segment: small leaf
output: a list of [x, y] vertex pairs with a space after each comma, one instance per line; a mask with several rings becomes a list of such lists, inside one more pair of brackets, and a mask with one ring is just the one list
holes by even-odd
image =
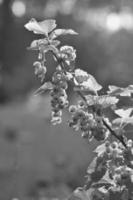
[[78, 33], [71, 29], [57, 29], [53, 31], [49, 36], [50, 39], [54, 39], [62, 35], [66, 35], [69, 34], [73, 35], [77, 35]]
[[48, 45], [48, 43], [46, 39], [41, 39], [37, 40], [32, 41], [31, 45], [30, 46], [30, 47], [27, 48], [30, 50], [39, 50], [41, 46]]
[[118, 125], [125, 124], [133, 124], [133, 117], [129, 117], [127, 118], [117, 118], [113, 120], [113, 124], [118, 124], [116, 125], [120, 124]]
[[69, 200], [90, 200], [90, 192], [88, 191], [83, 190], [82, 188], [77, 188], [68, 199]]
[[35, 91], [35, 95], [42, 94], [44, 93], [48, 90], [52, 90], [53, 88], [53, 86], [51, 82], [45, 82], [42, 86]]
[[133, 116], [131, 116], [131, 114], [133, 110], [133, 108], [130, 108], [126, 109], [121, 109], [115, 110], [115, 113], [121, 117], [119, 118], [117, 118], [113, 120], [113, 124], [120, 124], [118, 125], [127, 124], [133, 124]]
[[93, 151], [98, 154], [98, 156], [102, 155], [105, 151], [106, 147], [105, 148], [105, 143], [104, 143], [100, 145]]
[[130, 97], [133, 92], [133, 85], [129, 85], [128, 87], [124, 88], [119, 87], [112, 85], [110, 85], [109, 88], [108, 94], [115, 96], [129, 96]]
[[82, 86], [86, 88], [89, 88], [89, 90], [96, 91], [98, 91], [102, 89], [102, 86], [101, 85], [97, 83], [96, 79], [91, 75], [89, 74], [88, 80], [83, 82]]
[[49, 42], [47, 39], [41, 39], [37, 40], [32, 41], [32, 42], [29, 48], [28, 46], [29, 51], [30, 50], [38, 50], [47, 48], [48, 46], [52, 46], [51, 45], [56, 47], [57, 46], [61, 43], [59, 42], [61, 41], [55, 40], [50, 41], [50, 45]]
[[32, 18], [34, 19], [32, 19], [24, 26], [27, 30], [32, 31], [36, 34], [42, 34], [46, 36], [48, 36], [48, 32], [49, 33], [54, 29], [56, 28], [56, 21], [52, 19], [45, 20], [41, 22], [37, 22], [36, 19]]
[[126, 118], [130, 117], [131, 114], [133, 110], [133, 108], [129, 108], [127, 109], [119, 109], [115, 110], [115, 113], [121, 117], [122, 118]]
[[91, 75], [84, 71], [80, 69], [76, 69], [75, 71], [75, 75], [74, 80], [75, 86], [79, 86], [80, 87], [82, 91], [92, 91], [96, 93], [98, 91], [102, 89], [102, 86], [98, 84], [95, 78]]

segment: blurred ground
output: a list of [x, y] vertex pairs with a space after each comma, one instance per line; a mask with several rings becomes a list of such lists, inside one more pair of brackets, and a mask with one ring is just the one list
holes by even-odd
[[[63, 196], [66, 191], [71, 191], [71, 189], [83, 184], [85, 172], [86, 168], [92, 157], [92, 152], [91, 154], [93, 143], [89, 146], [80, 138], [80, 134], [73, 133], [70, 128], [69, 129], [65, 123], [59, 126], [52, 126], [49, 121], [50, 119], [50, 109], [48, 101], [48, 97], [46, 97], [42, 100], [37, 100], [39, 105], [35, 102], [34, 97], [21, 104], [11, 104], [1, 107], [0, 118], [1, 127], [0, 136], [0, 199], [6, 199], [12, 195], [16, 195], [20, 196], [27, 195], [34, 195], [41, 187], [45, 189], [53, 187], [54, 188], [56, 187], [61, 191], [56, 193], [57, 196]], [[68, 118], [68, 114], [64, 114], [64, 119]], [[56, 194], [53, 191], [51, 195]]]

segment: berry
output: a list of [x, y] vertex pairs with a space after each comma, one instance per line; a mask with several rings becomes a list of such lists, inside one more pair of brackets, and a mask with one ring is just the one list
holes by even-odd
[[77, 109], [76, 106], [72, 105], [69, 107], [69, 112], [71, 113], [75, 113]]
[[106, 147], [109, 147], [110, 146], [110, 142], [108, 141], [106, 141], [105, 144]]
[[117, 142], [113, 142], [111, 145], [112, 148], [114, 149], [118, 147], [118, 146]]

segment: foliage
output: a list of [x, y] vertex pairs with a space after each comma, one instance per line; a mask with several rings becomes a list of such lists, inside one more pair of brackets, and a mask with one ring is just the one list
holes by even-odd
[[[128, 125], [133, 125], [133, 116], [132, 114], [133, 108], [126, 105], [120, 106], [119, 104], [124, 96], [131, 100], [132, 100], [133, 86], [132, 84], [125, 88], [121, 88], [116, 86], [109, 86], [107, 91], [103, 94], [102, 87], [91, 74], [79, 68], [75, 68], [76, 50], [71, 46], [60, 46], [59, 36], [70, 34], [71, 35], [78, 35], [73, 29], [56, 29], [56, 24], [55, 20], [45, 20], [41, 22], [37, 22], [34, 18], [25, 25], [26, 29], [42, 36], [42, 38], [32, 42], [29, 49], [38, 51], [38, 60], [33, 64], [36, 76], [40, 78], [42, 85], [36, 92], [36, 94], [42, 94], [49, 90], [51, 97], [51, 121], [53, 125], [62, 123], [62, 113], [63, 109], [68, 108], [71, 116], [69, 122], [69, 126], [75, 130], [80, 132], [82, 137], [86, 139], [87, 142], [91, 142], [93, 138], [101, 143], [95, 150], [96, 155], [87, 170], [86, 181], [83, 187], [75, 190], [69, 199], [103, 200], [113, 200], [117, 199], [124, 200], [133, 200], [133, 141], [127, 138], [126, 135]], [[45, 82], [45, 75], [47, 71], [46, 64], [46, 53], [50, 53], [57, 65], [53, 74], [50, 82]], [[82, 99], [76, 102], [74, 106], [69, 104], [67, 90], [69, 85], [73, 87], [73, 91]], [[114, 113], [115, 118], [113, 119], [107, 115], [109, 109]]]

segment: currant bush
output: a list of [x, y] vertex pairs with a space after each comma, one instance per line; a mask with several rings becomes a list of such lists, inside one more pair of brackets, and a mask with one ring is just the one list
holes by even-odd
[[[128, 127], [133, 125], [133, 107], [126, 105], [121, 106], [121, 100], [125, 97], [132, 102], [133, 84], [123, 88], [112, 85], [108, 86], [108, 91], [104, 92], [103, 88], [91, 74], [79, 68], [75, 68], [76, 51], [74, 47], [66, 45], [62, 47], [60, 41], [58, 38], [63, 35], [78, 35], [73, 29], [58, 29], [55, 20], [50, 19], [39, 22], [32, 18], [25, 26], [26, 29], [42, 36], [42, 38], [33, 41], [28, 49], [37, 51], [38, 55], [38, 60], [34, 62], [34, 73], [41, 81], [41, 85], [39, 89], [37, 89], [36, 94], [40, 95], [48, 91], [51, 97], [51, 121], [54, 125], [62, 123], [62, 113], [64, 109], [68, 108], [69, 114], [70, 112], [69, 126], [79, 133], [88, 143], [94, 139], [100, 143], [95, 150], [95, 157], [88, 167], [86, 174], [86, 179], [84, 185], [81, 187], [76, 189], [68, 199], [75, 200], [120, 200], [133, 200], [133, 140], [128, 138], [127, 139]], [[47, 53], [51, 54], [56, 63], [57, 66], [49, 82], [45, 82], [45, 76], [47, 71], [46, 54]], [[69, 84], [73, 89], [74, 94], [79, 97], [73, 106], [69, 104], [68, 97], [68, 90]], [[113, 119], [107, 115], [108, 111], [113, 112], [115, 117]]]

